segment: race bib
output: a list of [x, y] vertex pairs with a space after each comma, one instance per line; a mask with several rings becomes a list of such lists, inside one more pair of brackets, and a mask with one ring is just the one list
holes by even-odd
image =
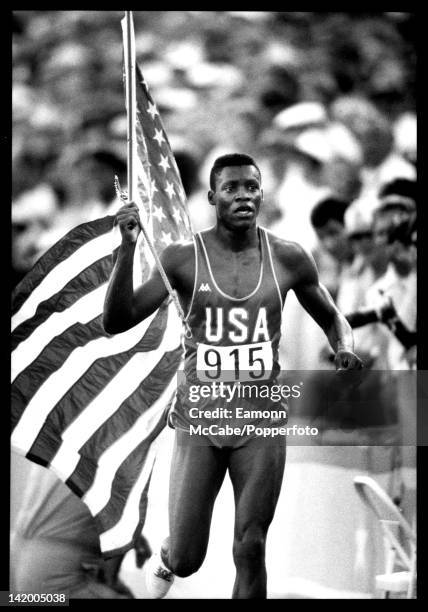
[[270, 378], [273, 364], [273, 355], [271, 341], [231, 346], [216, 346], [199, 343], [197, 349], [197, 378], [202, 381], [223, 381], [227, 382], [236, 381], [251, 381], [266, 380]]

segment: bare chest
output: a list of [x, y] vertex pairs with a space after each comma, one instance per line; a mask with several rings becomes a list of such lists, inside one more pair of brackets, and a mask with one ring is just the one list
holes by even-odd
[[232, 297], [241, 298], [251, 294], [257, 286], [260, 280], [262, 267], [261, 254], [258, 247], [250, 250], [242, 252], [235, 252], [225, 251], [224, 253], [214, 252], [210, 252], [208, 262], [212, 277], [220, 290]]

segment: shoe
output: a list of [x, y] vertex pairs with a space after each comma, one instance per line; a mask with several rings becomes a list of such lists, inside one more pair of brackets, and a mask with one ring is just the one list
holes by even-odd
[[166, 595], [173, 583], [175, 577], [172, 571], [169, 570], [163, 563], [159, 554], [153, 554], [145, 565], [145, 576], [146, 586], [150, 596], [154, 599], [162, 599]]

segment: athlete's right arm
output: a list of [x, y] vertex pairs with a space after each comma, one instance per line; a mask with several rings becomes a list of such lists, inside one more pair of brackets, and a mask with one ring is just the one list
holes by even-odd
[[[104, 304], [103, 319], [103, 325], [106, 332], [112, 334], [124, 332], [152, 314], [162, 303], [168, 294], [167, 289], [156, 267], [148, 280], [134, 291], [133, 284], [133, 267], [134, 255], [138, 236], [141, 229], [138, 207], [132, 202], [123, 206], [117, 213], [115, 222], [119, 225], [122, 238], [117, 257], [109, 282]], [[162, 254], [160, 259], [173, 285], [173, 280], [168, 273], [173, 259], [167, 247]]]

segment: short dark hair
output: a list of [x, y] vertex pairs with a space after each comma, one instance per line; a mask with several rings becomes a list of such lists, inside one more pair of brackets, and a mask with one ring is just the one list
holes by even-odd
[[210, 188], [214, 191], [216, 186], [215, 183], [216, 178], [224, 167], [250, 165], [254, 166], [257, 170], [261, 180], [261, 173], [259, 168], [257, 164], [254, 159], [250, 156], [246, 154], [240, 153], [232, 153], [230, 154], [226, 154], [219, 157], [215, 160], [212, 168], [210, 172]]
[[384, 184], [380, 189], [378, 195], [379, 198], [383, 198], [387, 196], [394, 195], [411, 198], [416, 202], [416, 181], [411, 179], [403, 178], [396, 178]]
[[345, 212], [350, 202], [334, 197], [326, 197], [316, 204], [311, 213], [310, 219], [313, 227], [317, 229], [323, 228], [331, 219], [335, 220], [344, 225], [344, 218]]

